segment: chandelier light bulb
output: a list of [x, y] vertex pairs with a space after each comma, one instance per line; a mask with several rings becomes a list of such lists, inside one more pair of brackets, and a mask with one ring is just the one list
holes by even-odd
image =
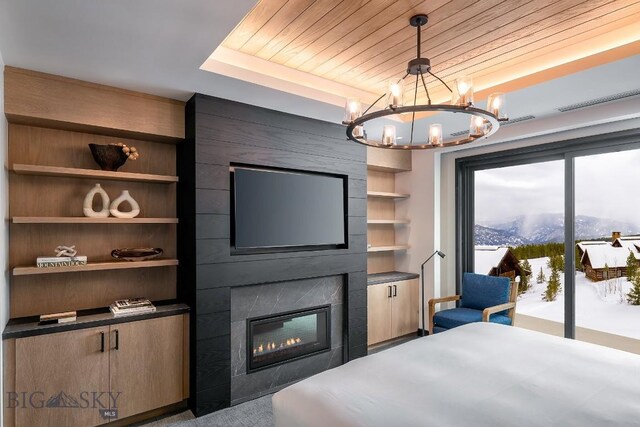
[[391, 146], [396, 145], [397, 140], [396, 137], [396, 127], [393, 125], [385, 125], [383, 128], [382, 140], [382, 144], [385, 146]]
[[440, 124], [431, 124], [429, 128], [429, 143], [432, 145], [441, 145], [443, 141], [442, 129], [442, 125]]
[[471, 78], [466, 76], [462, 76], [455, 80], [455, 86], [458, 93], [458, 105], [468, 105], [473, 104], [473, 97], [474, 93], [473, 86], [473, 82]]
[[388, 97], [388, 104], [390, 108], [395, 108], [403, 106], [403, 92], [404, 94], [403, 80], [399, 81], [395, 80], [388, 81], [388, 91], [387, 89]]
[[345, 113], [344, 122], [351, 122], [358, 118], [362, 115], [362, 107], [361, 102], [357, 99], [353, 98], [349, 98], [346, 102], [345, 107]]
[[504, 120], [507, 119], [506, 108], [506, 101], [504, 93], [499, 92], [489, 95], [487, 103], [487, 109], [500, 120]]
[[485, 133], [485, 122], [483, 118], [479, 116], [472, 116], [470, 124], [470, 137], [475, 138], [483, 136]]

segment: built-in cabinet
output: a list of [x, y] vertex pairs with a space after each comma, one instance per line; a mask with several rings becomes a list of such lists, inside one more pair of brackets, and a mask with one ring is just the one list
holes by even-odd
[[409, 280], [377, 284], [368, 286], [367, 296], [368, 300], [368, 346], [416, 332], [418, 326], [419, 304], [419, 287], [417, 278]]
[[182, 401], [186, 397], [185, 378], [185, 366], [188, 356], [185, 344], [185, 329], [186, 315], [177, 315], [16, 339], [8, 341], [9, 354], [15, 353], [14, 366], [8, 366], [8, 374], [12, 377], [16, 408], [9, 407], [4, 410], [13, 412], [14, 426], [73, 426], [84, 427], [107, 423], [111, 419], [102, 417], [101, 410], [117, 410], [117, 420]]

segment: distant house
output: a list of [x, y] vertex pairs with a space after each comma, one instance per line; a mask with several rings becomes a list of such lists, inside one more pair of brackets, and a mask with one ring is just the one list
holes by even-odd
[[598, 281], [627, 276], [627, 260], [629, 253], [633, 254], [640, 265], [640, 236], [633, 236], [623, 237], [617, 232], [613, 232], [611, 242], [599, 241], [601, 242], [581, 242], [576, 245], [579, 253], [581, 263], [587, 277], [594, 281]]
[[532, 272], [524, 270], [521, 266], [518, 259], [509, 248], [505, 247], [491, 246], [475, 246], [475, 264], [474, 269], [475, 273], [495, 276], [510, 277], [512, 280], [523, 274], [530, 275]]

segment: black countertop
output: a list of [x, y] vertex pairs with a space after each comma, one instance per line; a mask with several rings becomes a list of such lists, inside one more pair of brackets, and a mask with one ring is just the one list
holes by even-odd
[[419, 274], [405, 272], [391, 271], [392, 272], [387, 272], [371, 274], [367, 274], [367, 285], [373, 285], [383, 283], [393, 282], [414, 279], [419, 278]]
[[77, 312], [77, 320], [73, 322], [48, 324], [44, 325], [39, 324], [39, 317], [37, 316], [10, 319], [2, 334], [2, 339], [21, 338], [67, 331], [101, 326], [135, 321], [169, 316], [188, 313], [190, 309], [187, 305], [173, 302], [156, 302], [156, 312], [135, 315], [118, 317], [114, 317], [108, 308], [95, 309], [91, 310], [81, 310]]

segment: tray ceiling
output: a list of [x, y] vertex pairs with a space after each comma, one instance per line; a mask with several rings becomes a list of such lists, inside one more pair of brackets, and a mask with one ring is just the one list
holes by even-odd
[[[422, 31], [422, 55], [431, 59], [432, 71], [448, 83], [461, 75], [472, 75], [480, 99], [494, 89], [517, 89], [539, 82], [541, 73], [548, 79], [640, 53], [640, 0], [562, 0], [556, 1], [502, 0], [261, 0], [243, 19], [203, 65], [202, 69], [272, 87], [333, 104], [341, 104], [346, 96], [357, 96], [369, 103], [386, 91], [387, 79], [402, 77], [408, 61], [416, 56], [415, 29], [408, 25], [409, 18], [416, 13], [428, 13], [429, 22]], [[448, 91], [431, 77], [427, 82], [434, 103], [449, 100]], [[413, 95], [413, 84], [405, 84], [405, 89]]]

